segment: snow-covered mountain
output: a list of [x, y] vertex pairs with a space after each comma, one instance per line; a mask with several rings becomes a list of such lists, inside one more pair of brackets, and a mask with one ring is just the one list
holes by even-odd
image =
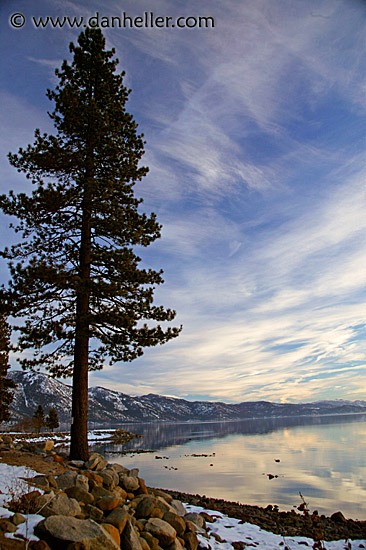
[[[132, 396], [119, 392], [100, 387], [89, 388], [89, 421], [101, 424], [110, 425], [124, 422], [183, 421], [234, 420], [248, 418], [273, 418], [293, 416], [315, 416], [330, 414], [366, 413], [366, 401], [351, 401], [339, 400], [300, 404], [280, 404], [263, 401], [255, 402], [244, 402], [236, 404], [228, 404], [220, 402], [189, 401], [152, 394], [140, 396]], [[60, 421], [69, 423], [71, 415], [71, 401], [72, 391], [71, 387], [45, 374], [12, 370], [9, 374], [17, 385], [13, 402], [10, 408], [13, 421], [32, 416], [37, 406], [41, 404], [46, 412], [52, 407], [56, 408]]]

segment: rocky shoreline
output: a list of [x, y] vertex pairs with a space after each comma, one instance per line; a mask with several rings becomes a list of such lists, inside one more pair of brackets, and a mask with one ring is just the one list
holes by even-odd
[[163, 489], [174, 498], [190, 504], [210, 510], [217, 511], [239, 520], [257, 525], [267, 531], [284, 536], [302, 536], [327, 541], [344, 539], [361, 539], [366, 538], [366, 521], [346, 519], [340, 511], [336, 512], [329, 517], [318, 514], [315, 510], [312, 514], [305, 509], [300, 513], [293, 510], [289, 512], [281, 511], [275, 506], [270, 505], [265, 508], [257, 506], [248, 505], [199, 495], [195, 495], [171, 490]]
[[[346, 519], [340, 511], [329, 517], [309, 512], [304, 504], [298, 511], [284, 512], [272, 505], [265, 508], [169, 490], [147, 487], [137, 468], [130, 470], [119, 464], [108, 463], [102, 455], [93, 452], [87, 462], [69, 461], [66, 453], [56, 452], [52, 441], [13, 444], [9, 435], [0, 444], [1, 461], [11, 464], [26, 465], [42, 473], [30, 479], [31, 486], [29, 493], [15, 496], [8, 507], [15, 514], [9, 519], [0, 519], [0, 532], [15, 532], [18, 522], [25, 521], [22, 514], [37, 513], [44, 517], [35, 528], [35, 533], [42, 541], [30, 541], [28, 548], [35, 550], [62, 549], [75, 550], [114, 549], [123, 547], [124, 550], [195, 550], [208, 547], [202, 542], [209, 537], [210, 525], [216, 520], [213, 513], [188, 514], [182, 503], [188, 504], [223, 513], [244, 523], [248, 522], [284, 537], [301, 536], [317, 540], [366, 539], [366, 521]], [[239, 540], [234, 546], [235, 550], [242, 550]]]

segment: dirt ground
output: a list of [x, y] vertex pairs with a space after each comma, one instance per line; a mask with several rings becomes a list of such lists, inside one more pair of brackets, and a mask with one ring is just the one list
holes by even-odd
[[35, 455], [34, 453], [11, 450], [12, 451], [1, 451], [0, 462], [12, 465], [28, 467], [42, 474], [46, 474], [59, 475], [66, 471], [67, 467], [62, 462], [58, 462], [46, 460], [40, 456]]

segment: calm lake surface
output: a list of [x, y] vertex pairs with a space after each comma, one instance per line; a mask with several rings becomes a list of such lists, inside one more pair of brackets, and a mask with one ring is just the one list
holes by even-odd
[[[125, 446], [104, 446], [103, 451], [110, 462], [118, 462], [129, 468], [138, 467], [141, 475], [149, 485], [162, 488], [167, 488], [250, 504], [264, 506], [276, 503], [281, 510], [288, 510], [300, 504], [299, 490], [311, 509], [328, 515], [340, 509], [348, 518], [366, 520], [366, 415], [342, 416], [253, 420], [230, 422], [200, 423], [173, 423], [131, 424], [120, 426], [144, 436], [131, 442]], [[120, 455], [122, 450], [152, 450], [148, 453]], [[269, 478], [268, 474], [279, 477]]]

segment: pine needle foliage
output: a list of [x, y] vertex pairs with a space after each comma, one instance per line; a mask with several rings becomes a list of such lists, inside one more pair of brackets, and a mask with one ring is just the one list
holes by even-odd
[[4, 316], [0, 314], [0, 422], [6, 421], [10, 420], [9, 406], [13, 400], [14, 396], [12, 390], [17, 386], [12, 379], [7, 377], [8, 371], [10, 367], [9, 362], [10, 338], [11, 330]]
[[56, 410], [53, 406], [49, 411], [45, 421], [46, 426], [53, 432], [53, 430], [59, 427], [59, 420], [58, 415]]
[[[5, 311], [23, 321], [15, 327], [19, 334], [17, 351], [33, 350], [19, 360], [24, 369], [44, 367], [55, 377], [73, 376], [74, 393], [82, 391], [82, 401], [86, 399], [87, 370], [101, 369], [106, 362], [130, 361], [142, 355], [144, 348], [164, 343], [178, 335], [181, 329], [160, 324], [174, 320], [176, 311], [152, 304], [155, 286], [163, 283], [162, 271], [140, 268], [136, 247], [145, 247], [160, 237], [161, 228], [154, 213], [147, 215], [138, 210], [143, 199], [135, 198], [133, 186], [147, 174], [149, 168], [139, 165], [144, 149], [143, 134], [137, 134], [137, 124], [125, 107], [130, 91], [123, 84], [124, 71], [118, 75], [114, 49], [107, 51], [101, 30], [88, 28], [78, 36], [78, 45], [70, 44], [72, 63], [64, 61], [60, 70], [55, 71], [59, 81], [55, 89], [47, 91], [47, 96], [56, 106], [50, 115], [56, 130], [55, 135], [42, 134], [37, 128], [34, 143], [14, 154], [9, 154], [9, 163], [30, 180], [34, 187], [31, 195], [10, 193], [0, 196], [0, 206], [4, 213], [16, 217], [19, 223], [13, 228], [22, 234], [22, 242], [3, 251], [3, 256], [8, 259], [11, 277], [8, 287], [1, 289]], [[85, 427], [85, 404], [75, 404], [78, 398], [73, 395], [73, 419], [78, 419], [82, 406]]]
[[34, 426], [39, 434], [40, 432], [42, 427], [46, 426], [45, 415], [44, 410], [42, 405], [40, 404], [39, 404], [32, 417]]

